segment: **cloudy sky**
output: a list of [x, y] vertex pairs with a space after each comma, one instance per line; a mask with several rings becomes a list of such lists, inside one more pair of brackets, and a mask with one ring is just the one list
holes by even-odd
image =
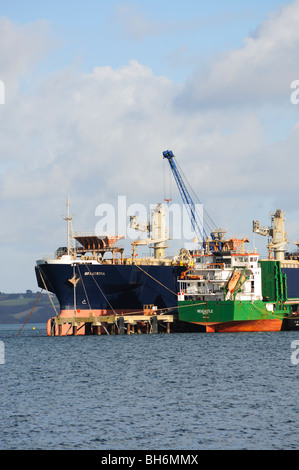
[[[141, 0], [134, 2], [109, 0], [0, 0], [0, 79], [5, 87], [5, 103], [0, 105], [0, 183], [1, 249], [0, 292], [38, 290], [34, 273], [35, 261], [66, 244], [65, 205], [69, 196], [75, 231], [94, 231], [99, 220], [97, 209], [101, 204], [109, 204], [117, 210], [118, 196], [125, 196], [128, 207], [135, 203], [147, 205], [162, 202], [169, 182], [169, 171], [161, 155], [164, 150], [171, 149], [198, 197], [217, 226], [226, 229], [229, 235], [248, 236], [251, 248], [255, 245], [266, 254], [266, 239], [252, 234], [252, 221], [256, 219], [263, 225], [270, 225], [269, 212], [283, 209], [291, 250], [299, 236], [298, 179], [299, 135], [299, 105], [291, 103], [291, 83], [299, 78], [299, 1], [269, 0], [216, 0], [209, 2], [202, 0]], [[181, 202], [173, 180], [171, 191], [174, 201]], [[180, 247], [177, 240], [171, 252]]]

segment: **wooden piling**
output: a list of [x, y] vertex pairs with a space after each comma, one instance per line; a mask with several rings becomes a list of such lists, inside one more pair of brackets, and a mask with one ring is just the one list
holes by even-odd
[[151, 329], [152, 334], [157, 334], [158, 332], [158, 326], [157, 315], [154, 315], [151, 320], [151, 325], [152, 331]]
[[118, 321], [119, 334], [123, 335], [124, 333], [124, 317], [122, 316], [120, 316], [117, 321]]
[[55, 336], [55, 329], [56, 323], [55, 325], [55, 320], [53, 317], [51, 320], [51, 336]]
[[101, 326], [98, 324], [94, 324], [93, 327], [93, 331], [94, 335], [101, 335]]

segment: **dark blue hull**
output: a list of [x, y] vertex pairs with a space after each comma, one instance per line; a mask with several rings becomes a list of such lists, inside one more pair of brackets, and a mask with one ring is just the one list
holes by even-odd
[[282, 272], [282, 273], [286, 274], [287, 278], [287, 295], [288, 299], [299, 299], [299, 268], [281, 268]]
[[[178, 277], [186, 268], [182, 266], [144, 265], [139, 266], [133, 265], [110, 265], [106, 264], [98, 265], [92, 264], [71, 266], [70, 264], [51, 264], [44, 263], [36, 267], [36, 274], [39, 287], [45, 288], [43, 278], [49, 291], [55, 294], [60, 304], [60, 311], [75, 310], [134, 311], [142, 310], [145, 305], [153, 304], [159, 309], [177, 307]], [[74, 286], [74, 279], [77, 286]]]

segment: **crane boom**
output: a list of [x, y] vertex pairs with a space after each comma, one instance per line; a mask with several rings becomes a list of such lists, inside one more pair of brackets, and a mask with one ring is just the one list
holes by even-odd
[[163, 152], [163, 158], [168, 159], [169, 163], [177, 185], [184, 204], [185, 204], [187, 210], [191, 221], [192, 226], [198, 241], [204, 246], [206, 241], [207, 235], [204, 229], [203, 224], [202, 217], [200, 217], [196, 209], [196, 206], [190, 194], [182, 177], [174, 160], [174, 155], [171, 150], [167, 150]]
[[[194, 232], [198, 242], [201, 246], [201, 248], [204, 252], [206, 254], [224, 251], [236, 251], [240, 245], [243, 246], [244, 242], [248, 242], [247, 238], [240, 239], [234, 238], [224, 239], [224, 234], [226, 233], [222, 228], [217, 228], [209, 215], [202, 205], [202, 210], [200, 214], [198, 213], [196, 205], [193, 200], [177, 165], [174, 160], [175, 156], [171, 150], [167, 150], [163, 152], [163, 157], [168, 160], [177, 185], [184, 204], [188, 212]], [[206, 234], [205, 225], [208, 229], [209, 235]], [[204, 226], [203, 215], [205, 216], [205, 224]], [[193, 193], [192, 188], [191, 191]]]

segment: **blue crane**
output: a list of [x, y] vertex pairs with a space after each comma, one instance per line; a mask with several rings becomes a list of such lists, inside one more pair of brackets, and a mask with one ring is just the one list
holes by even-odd
[[[186, 185], [174, 160], [174, 155], [171, 150], [167, 150], [163, 152], [163, 158], [168, 159], [169, 163], [177, 185], [181, 196], [184, 203], [188, 212], [195, 235], [199, 243], [201, 243], [203, 248], [209, 250], [210, 247], [208, 246], [207, 241], [208, 236], [204, 228], [202, 215], [199, 215], [194, 202]], [[221, 241], [218, 236], [216, 232], [211, 232], [211, 236], [212, 242], [211, 247], [213, 246], [214, 249], [221, 250]]]

